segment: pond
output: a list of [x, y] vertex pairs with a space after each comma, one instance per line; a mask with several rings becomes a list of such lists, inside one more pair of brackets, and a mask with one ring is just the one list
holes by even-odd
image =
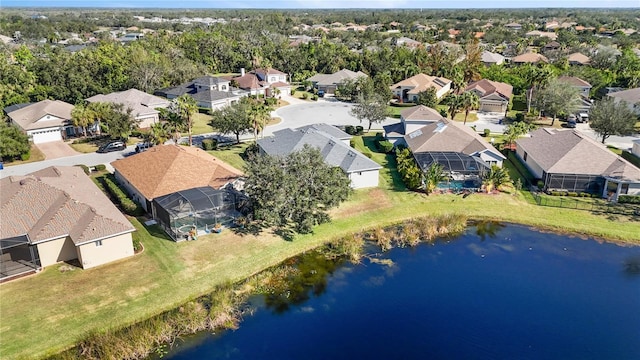
[[[358, 264], [342, 263], [338, 265], [320, 262], [300, 263], [307, 275], [305, 296], [296, 295], [290, 304], [262, 298], [251, 299], [256, 312], [245, 317], [238, 330], [199, 334], [180, 340], [164, 358], [173, 359], [416, 359], [640, 359], [640, 248], [563, 235], [535, 231], [521, 226], [486, 223], [478, 227], [470, 227], [465, 234], [430, 245], [423, 244], [413, 248], [394, 249]], [[314, 266], [329, 266], [327, 271]]]

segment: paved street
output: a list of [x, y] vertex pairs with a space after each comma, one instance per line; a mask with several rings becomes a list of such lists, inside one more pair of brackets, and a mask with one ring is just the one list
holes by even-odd
[[89, 166], [94, 166], [100, 164], [105, 164], [109, 167], [109, 163], [134, 153], [135, 146], [129, 146], [126, 150], [102, 154], [94, 153], [83, 154], [72, 156], [36, 162], [12, 166], [5, 166], [3, 170], [0, 170], [0, 178], [15, 175], [22, 175], [42, 169], [47, 167], [56, 165], [61, 166], [70, 166], [82, 164]]
[[[293, 98], [289, 96], [283, 96], [283, 100], [288, 101], [292, 104], [273, 111], [272, 116], [281, 118], [281, 122], [266, 128], [263, 135], [268, 136], [279, 130], [287, 128], [295, 128], [311, 124], [322, 123], [339, 126], [350, 125], [368, 127], [368, 122], [361, 122], [349, 114], [352, 104], [338, 102], [330, 98], [326, 99], [320, 99], [316, 102], [309, 102]], [[82, 164], [89, 166], [101, 164], [107, 164], [128, 155], [133, 154], [134, 146], [129, 146], [125, 151], [104, 154], [92, 153], [65, 157], [20, 165], [6, 167], [0, 171], [0, 178], [13, 175], [23, 175], [53, 165], [68, 166]], [[498, 113], [478, 113], [478, 120], [466, 124], [470, 126], [475, 125], [478, 132], [482, 132], [486, 127], [497, 133], [503, 133], [505, 126], [499, 122], [503, 115]], [[628, 151], [632, 146], [632, 140], [640, 139], [639, 135], [625, 137], [611, 136], [606, 143]], [[235, 142], [235, 136], [225, 136], [215, 133], [193, 136], [194, 145], [200, 144], [203, 138], [215, 138], [222, 142]], [[600, 142], [596, 133], [586, 124], [579, 124], [576, 129]], [[385, 125], [399, 122], [399, 119], [388, 118], [383, 123], [373, 124], [372, 130], [380, 130]], [[253, 134], [249, 133], [241, 136], [241, 140], [248, 140], [253, 138]], [[182, 137], [181, 142], [186, 141], [186, 137]]]

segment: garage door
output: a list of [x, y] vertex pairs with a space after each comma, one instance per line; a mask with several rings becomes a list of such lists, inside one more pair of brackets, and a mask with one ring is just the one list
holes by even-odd
[[49, 142], [54, 141], [58, 141], [62, 140], [61, 132], [58, 128], [54, 130], [46, 130], [34, 132], [32, 134], [32, 140], [34, 144]]
[[482, 103], [481, 111], [492, 112], [504, 112], [502, 105], [500, 104], [484, 103], [483, 105]]

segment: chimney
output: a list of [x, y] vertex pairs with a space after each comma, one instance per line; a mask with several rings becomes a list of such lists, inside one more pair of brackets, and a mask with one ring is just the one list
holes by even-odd
[[245, 74], [245, 68], [241, 68], [240, 70], [241, 76], [244, 76]]

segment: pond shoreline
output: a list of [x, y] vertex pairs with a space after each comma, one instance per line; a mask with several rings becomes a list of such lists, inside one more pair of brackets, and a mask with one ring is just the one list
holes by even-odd
[[[49, 359], [60, 359], [122, 357], [138, 359], [146, 358], [155, 354], [161, 357], [166, 351], [166, 346], [183, 336], [207, 330], [211, 331], [236, 328], [241, 320], [244, 304], [250, 296], [273, 292], [273, 287], [286, 285], [282, 277], [290, 275], [285, 268], [296, 258], [310, 252], [321, 252], [329, 259], [344, 259], [354, 262], [360, 262], [363, 257], [362, 250], [366, 244], [376, 244], [383, 252], [396, 247], [409, 247], [459, 234], [470, 227], [485, 223], [496, 223], [506, 226], [511, 224], [527, 227], [535, 231], [574, 236], [584, 239], [591, 238], [599, 242], [608, 242], [626, 246], [639, 245], [630, 241], [602, 238], [555, 228], [550, 226], [541, 226], [483, 219], [477, 217], [468, 219], [462, 215], [449, 215], [415, 218], [383, 227], [374, 227], [333, 240], [284, 260], [280, 264], [263, 270], [235, 283], [215, 287], [210, 293], [200, 296], [177, 307], [131, 325], [115, 330], [92, 334], [67, 351], [54, 355]], [[408, 224], [413, 224], [414, 232], [423, 239], [412, 238], [411, 231], [402, 231], [409, 227]], [[125, 353], [113, 354], [103, 349], [119, 349]], [[143, 344], [133, 344], [130, 350], [126, 350], [134, 340], [139, 342], [144, 338]], [[427, 224], [419, 231], [416, 226], [423, 223]]]

